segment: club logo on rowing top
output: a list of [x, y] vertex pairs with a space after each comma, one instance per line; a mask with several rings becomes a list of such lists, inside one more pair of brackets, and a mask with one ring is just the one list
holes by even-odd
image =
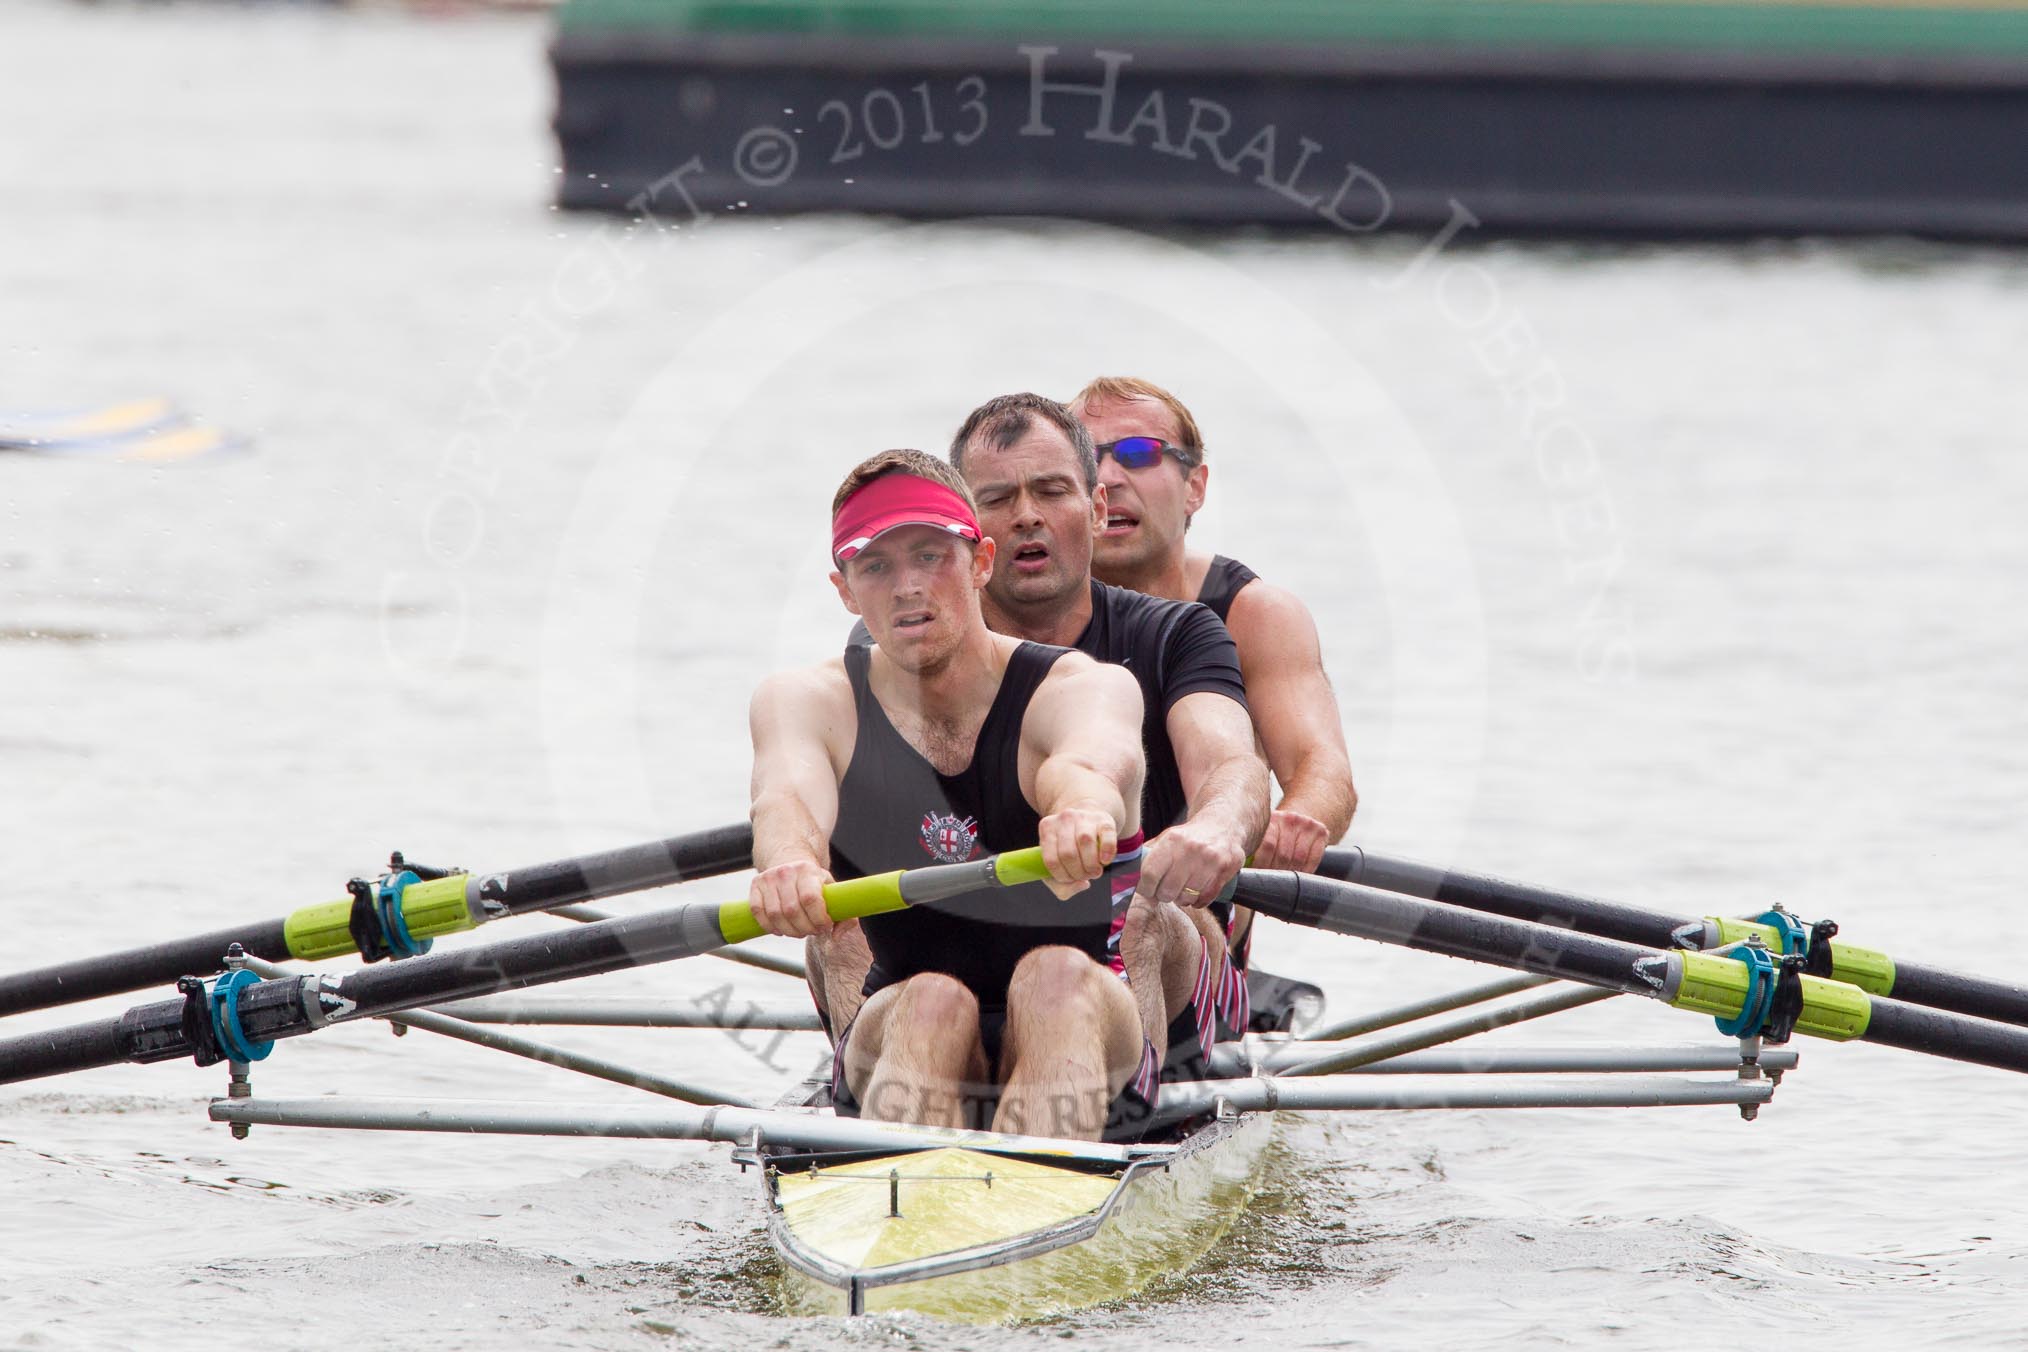
[[932, 811], [924, 815], [920, 828], [921, 841], [927, 852], [939, 862], [958, 863], [969, 861], [975, 854], [979, 828], [975, 819]]

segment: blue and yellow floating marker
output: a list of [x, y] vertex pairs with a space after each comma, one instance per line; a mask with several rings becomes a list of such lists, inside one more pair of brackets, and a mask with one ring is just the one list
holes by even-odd
[[101, 406], [53, 411], [0, 411], [0, 450], [62, 450], [74, 446], [88, 446], [146, 433], [184, 420], [174, 405], [164, 397], [146, 397]]
[[167, 399], [152, 396], [99, 407], [51, 412], [0, 412], [0, 450], [163, 464], [250, 451], [251, 439], [189, 418]]

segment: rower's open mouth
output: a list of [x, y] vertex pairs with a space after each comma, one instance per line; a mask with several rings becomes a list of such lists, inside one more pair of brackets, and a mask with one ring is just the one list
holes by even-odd
[[1050, 556], [1050, 551], [1046, 545], [1038, 541], [1030, 541], [1015, 548], [1011, 556], [1012, 563], [1019, 570], [1037, 570], [1046, 564]]
[[1140, 518], [1130, 513], [1118, 512], [1109, 512], [1104, 523], [1103, 534], [1108, 536], [1126, 533], [1136, 528], [1140, 522]]
[[928, 624], [933, 617], [929, 611], [909, 611], [894, 616], [893, 625], [895, 629], [904, 631], [918, 629]]

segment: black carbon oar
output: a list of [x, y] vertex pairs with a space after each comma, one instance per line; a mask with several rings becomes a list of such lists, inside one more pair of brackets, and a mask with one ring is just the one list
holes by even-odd
[[1811, 949], [1809, 970], [1901, 1002], [2028, 1027], [2028, 987], [1901, 961], [1882, 952], [1830, 940], [1836, 925], [1774, 924], [1715, 916], [1698, 918], [1662, 915], [1619, 904], [1379, 855], [1354, 847], [1328, 849], [1317, 873], [1323, 876], [1511, 918], [1567, 928], [1655, 948], [1714, 948], [1737, 943], [1754, 934], [1777, 953]]
[[2028, 1071], [2028, 1030], [1872, 995], [1853, 985], [1786, 967], [1760, 950], [1733, 956], [1651, 947], [1306, 874], [1246, 871], [1241, 873], [1235, 901], [1290, 923], [1506, 967], [1661, 1000], [1674, 1007], [1711, 1014], [1740, 1036], [1764, 1033], [1777, 1042], [1792, 1031], [1832, 1040], [1860, 1040], [2015, 1071]]
[[[273, 1040], [307, 1034], [332, 1023], [390, 1014], [422, 1006], [683, 958], [760, 936], [745, 898], [719, 905], [692, 905], [588, 924], [575, 929], [414, 958], [345, 975], [305, 975], [262, 981], [242, 969], [209, 984], [191, 976], [177, 982], [183, 998], [137, 1006], [121, 1015], [0, 1041], [0, 1084], [126, 1062], [148, 1062], [190, 1056], [200, 1065], [262, 1059]], [[968, 862], [893, 872], [829, 884], [824, 893], [835, 920], [878, 914], [985, 888], [1041, 881], [1047, 876], [1037, 847]]]
[[752, 827], [742, 823], [509, 871], [481, 874], [445, 873], [402, 866], [375, 884], [358, 883], [348, 899], [301, 908], [282, 918], [231, 927], [192, 937], [88, 958], [0, 978], [0, 1016], [173, 983], [182, 976], [220, 973], [227, 950], [235, 943], [252, 956], [273, 960], [318, 960], [357, 951], [372, 959], [426, 951], [432, 938], [477, 927], [492, 920], [738, 871], [751, 865]]

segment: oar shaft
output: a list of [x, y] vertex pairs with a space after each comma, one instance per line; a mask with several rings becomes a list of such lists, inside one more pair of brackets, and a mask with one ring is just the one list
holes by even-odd
[[508, 914], [520, 914], [575, 902], [589, 901], [742, 870], [751, 866], [752, 828], [747, 822], [496, 874], [476, 875], [486, 902], [497, 902]]
[[2013, 1026], [1880, 997], [1872, 997], [1869, 1023], [1863, 1041], [2005, 1069], [2028, 1070], [2028, 1055], [2023, 1052], [2024, 1032]]
[[[250, 984], [238, 995], [237, 1018], [248, 1042], [264, 1042], [304, 1035], [328, 1024], [388, 1014], [423, 1005], [479, 996], [685, 957], [723, 945], [718, 906], [702, 904], [612, 920], [564, 931], [414, 958], [386, 966], [363, 968], [345, 977], [293, 976]], [[139, 1006], [117, 1017], [0, 1042], [0, 1084], [124, 1062], [146, 1062], [196, 1054], [201, 1046], [185, 1023], [186, 1003], [178, 998]]]
[[1654, 995], [1653, 989], [1633, 974], [1634, 961], [1651, 955], [1648, 948], [1578, 931], [1522, 921], [1388, 891], [1300, 874], [1243, 871], [1234, 900], [1277, 918], [1323, 930], [1637, 994]]
[[72, 961], [0, 979], [0, 1016], [58, 1006], [172, 982], [181, 975], [219, 972], [226, 949], [236, 942], [251, 955], [281, 962], [291, 957], [282, 919], [260, 924], [233, 927], [198, 936]]
[[1460, 873], [1422, 863], [1383, 856], [1357, 847], [1328, 848], [1317, 872], [1326, 877], [1523, 921], [1571, 929], [1653, 948], [1671, 949], [1673, 930], [1690, 921], [1617, 904], [1485, 876]]
[[[1443, 903], [1309, 875], [1243, 871], [1235, 900], [1266, 914], [1306, 926], [1636, 994], [1727, 1019], [1741, 1018], [1749, 983], [1744, 964], [1712, 954], [1658, 950], [1618, 940], [1486, 914]], [[1854, 986], [1805, 975], [1796, 1032], [1838, 1040], [1863, 1040], [2028, 1073], [2028, 1030], [1870, 995]]]
[[1889, 993], [1898, 1001], [2028, 1027], [2028, 988], [1928, 966], [1896, 961]]
[[[504, 872], [462, 875], [412, 886], [407, 909], [411, 930], [418, 939], [475, 927], [487, 921], [734, 872], [751, 866], [752, 827], [738, 824]], [[336, 902], [302, 909], [285, 918], [233, 927], [191, 938], [68, 962], [60, 965], [0, 978], [0, 1016], [168, 984], [185, 975], [209, 975], [222, 971], [227, 949], [236, 942], [251, 955], [272, 960], [317, 959], [357, 950], [345, 926], [351, 902]], [[434, 922], [420, 919], [426, 892]]]
[[[302, 1035], [329, 1024], [683, 958], [758, 936], [747, 900], [719, 905], [689, 905], [500, 943], [420, 956], [338, 977], [305, 975], [256, 982], [237, 992], [235, 1018], [244, 1041], [252, 1045]], [[195, 1028], [184, 999], [138, 1006], [118, 1017], [0, 1042], [0, 1083], [125, 1062], [146, 1062], [187, 1055], [205, 1056], [209, 1021]], [[1045, 877], [1039, 849], [1032, 848], [961, 864], [942, 865], [833, 883], [824, 890], [834, 919], [858, 918], [995, 886], [1013, 886]]]
[[[137, 1044], [124, 1035], [125, 1015], [25, 1035], [0, 1044], [0, 1084], [31, 1080], [71, 1071], [146, 1059], [138, 1054]], [[180, 1012], [181, 1002], [171, 1002]]]
[[[1752, 931], [1773, 938], [1767, 927], [1740, 922], [1666, 915], [1606, 901], [1385, 856], [1353, 846], [1326, 850], [1318, 875], [1525, 921], [1575, 929], [1652, 948], [1676, 948], [1676, 932], [1687, 927], [1705, 929], [1707, 947]], [[1902, 1002], [2028, 1028], [2028, 987], [1895, 960], [1868, 949], [1832, 941], [1833, 976]]]

